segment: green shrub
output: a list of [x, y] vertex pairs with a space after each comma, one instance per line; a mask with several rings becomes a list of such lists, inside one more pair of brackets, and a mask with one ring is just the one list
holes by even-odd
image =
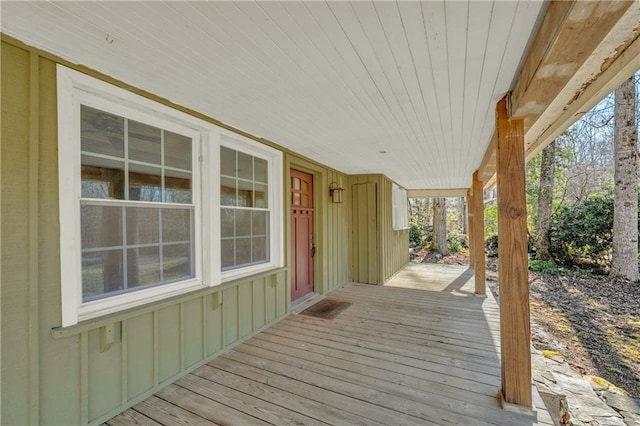
[[492, 235], [485, 240], [485, 245], [486, 253], [488, 257], [497, 257], [498, 255], [498, 236], [496, 235]]
[[457, 253], [468, 247], [468, 244], [465, 235], [455, 230], [453, 230], [447, 233], [447, 247], [450, 252]]
[[529, 270], [536, 272], [545, 272], [553, 274], [557, 274], [559, 271], [558, 267], [552, 262], [547, 260], [543, 260], [529, 259]]
[[585, 201], [571, 206], [565, 206], [561, 208], [553, 215], [550, 233], [552, 254], [557, 262], [566, 265], [574, 265], [587, 262], [603, 263], [607, 264], [612, 245], [613, 211], [613, 197], [609, 194], [599, 194], [589, 198]]
[[409, 247], [412, 248], [419, 247], [423, 246], [424, 241], [424, 237], [422, 228], [417, 224], [411, 221], [409, 231]]

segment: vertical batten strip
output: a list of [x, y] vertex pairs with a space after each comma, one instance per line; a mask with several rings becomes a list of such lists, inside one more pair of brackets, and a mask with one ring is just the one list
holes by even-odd
[[152, 314], [153, 328], [153, 381], [154, 387], [158, 386], [159, 382], [159, 314], [157, 310], [154, 310]]
[[87, 424], [89, 420], [89, 387], [88, 342], [88, 332], [84, 332], [79, 335], [80, 342], [79, 346], [80, 354], [80, 424]]
[[29, 190], [29, 271], [28, 275], [29, 279], [28, 296], [29, 309], [28, 342], [29, 348], [28, 357], [28, 387], [29, 391], [28, 414], [29, 424], [40, 424], [39, 415], [39, 321], [38, 308], [39, 260], [38, 248], [39, 242], [39, 199], [38, 195], [39, 187], [39, 122], [40, 108], [39, 97], [40, 93], [39, 74], [39, 55], [34, 52], [30, 52], [29, 107], [29, 175], [28, 180]]
[[263, 324], [267, 324], [268, 323], [267, 314], [268, 310], [267, 305], [267, 293], [268, 289], [267, 284], [267, 278], [262, 279], [263, 293], [263, 297], [262, 301], [263, 307]]
[[524, 154], [524, 128], [522, 119], [509, 119], [507, 109], [508, 97], [504, 97], [497, 105], [497, 125], [498, 133], [497, 156], [498, 216], [499, 277], [502, 383], [502, 398], [505, 402], [528, 407], [532, 407], [529, 299], [528, 274]]
[[[208, 313], [207, 304], [207, 299], [208, 299], [207, 295], [201, 296], [201, 317], [202, 327], [201, 331], [202, 347], [201, 359], [205, 359], [207, 356], [207, 342], [208, 330], [207, 311]], [[213, 295], [210, 296], [213, 297]]]
[[126, 404], [128, 400], [128, 358], [127, 354], [128, 348], [127, 341], [128, 343], [128, 333], [127, 320], [123, 320], [121, 323], [121, 342], [120, 346], [121, 366], [121, 404]]
[[186, 368], [185, 351], [185, 321], [184, 306], [184, 302], [179, 304], [179, 363], [181, 372]]

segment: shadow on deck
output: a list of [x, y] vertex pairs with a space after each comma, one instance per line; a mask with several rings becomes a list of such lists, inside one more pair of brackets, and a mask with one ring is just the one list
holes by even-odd
[[[530, 419], [500, 409], [495, 398], [500, 385], [499, 340], [499, 312], [494, 298], [473, 296], [473, 275], [464, 266], [411, 264], [382, 287], [350, 283], [330, 293], [328, 298], [353, 304], [332, 320], [322, 319], [301, 314], [290, 316], [180, 379], [107, 423], [111, 425], [132, 424], [219, 424], [231, 425], [276, 424], [363, 424], [464, 424], [533, 425]], [[538, 398], [538, 424], [551, 424], [550, 416]]]

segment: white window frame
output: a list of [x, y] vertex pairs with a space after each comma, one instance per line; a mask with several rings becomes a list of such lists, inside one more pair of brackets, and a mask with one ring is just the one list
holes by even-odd
[[404, 230], [409, 228], [408, 213], [408, 202], [407, 191], [396, 184], [392, 182], [392, 222], [394, 230]]
[[[83, 321], [220, 283], [219, 265], [212, 246], [220, 232], [214, 231], [216, 212], [212, 205], [220, 189], [213, 182], [216, 175], [218, 154], [210, 148], [217, 145], [217, 127], [194, 117], [65, 67], [57, 65], [58, 106], [58, 139], [59, 197], [61, 269], [62, 327], [70, 326]], [[194, 277], [184, 280], [86, 302], [82, 300], [81, 238], [80, 217], [81, 170], [80, 109], [81, 104], [178, 133], [192, 138], [192, 193], [194, 208]], [[209, 163], [212, 167], [201, 167]]]
[[[283, 165], [282, 152], [266, 145], [258, 144], [250, 139], [229, 131], [220, 131], [220, 145], [252, 156], [267, 160], [268, 164], [268, 205], [269, 213], [269, 240], [270, 256], [268, 262], [231, 269], [221, 272], [222, 282], [227, 282], [284, 266], [284, 242], [283, 237], [284, 231], [283, 196]], [[219, 236], [216, 241], [218, 245], [216, 252], [220, 254], [221, 240]], [[218, 179], [217, 185], [218, 191], [220, 186], [220, 171], [216, 175]], [[220, 215], [220, 209], [230, 206], [222, 206], [218, 204], [218, 219]], [[221, 263], [219, 254], [217, 262]], [[216, 229], [220, 229], [219, 222]], [[216, 200], [219, 201], [219, 194]]]
[[[63, 66], [57, 65], [58, 112], [58, 154], [62, 326], [67, 327], [84, 321], [181, 294], [267, 271], [284, 266], [284, 216], [283, 185], [284, 173], [282, 152], [225, 129], [141, 96]], [[81, 169], [80, 110], [82, 104], [193, 138], [192, 161], [194, 220], [194, 258], [195, 274], [193, 278], [82, 303], [82, 256], [80, 219]], [[268, 262], [221, 272], [220, 193], [220, 146], [226, 147], [268, 160], [269, 186], [268, 192], [269, 216], [270, 258]]]

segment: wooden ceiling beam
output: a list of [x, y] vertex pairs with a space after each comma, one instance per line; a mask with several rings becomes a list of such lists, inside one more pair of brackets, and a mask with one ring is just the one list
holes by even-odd
[[444, 197], [463, 197], [467, 195], [468, 188], [454, 188], [450, 189], [411, 189], [407, 190], [407, 194], [409, 198], [421, 198]]
[[[604, 83], [616, 78], [606, 71], [612, 67], [623, 81], [622, 74], [634, 72], [628, 64], [638, 62], [637, 55], [625, 54], [626, 50], [636, 45], [640, 29], [638, 22], [640, 7], [637, 2], [629, 1], [608, 2], [594, 1], [579, 1], [575, 2], [553, 1], [549, 6], [531, 46], [511, 95], [510, 116], [524, 119], [525, 141], [527, 159], [540, 150], [574, 121], [577, 110], [596, 103], [606, 95], [602, 90], [588, 90], [598, 81], [597, 87], [611, 86]], [[496, 169], [496, 138], [495, 133], [478, 170], [480, 180], [484, 181], [486, 187], [494, 185]], [[558, 120], [568, 110], [576, 110], [572, 117]]]

